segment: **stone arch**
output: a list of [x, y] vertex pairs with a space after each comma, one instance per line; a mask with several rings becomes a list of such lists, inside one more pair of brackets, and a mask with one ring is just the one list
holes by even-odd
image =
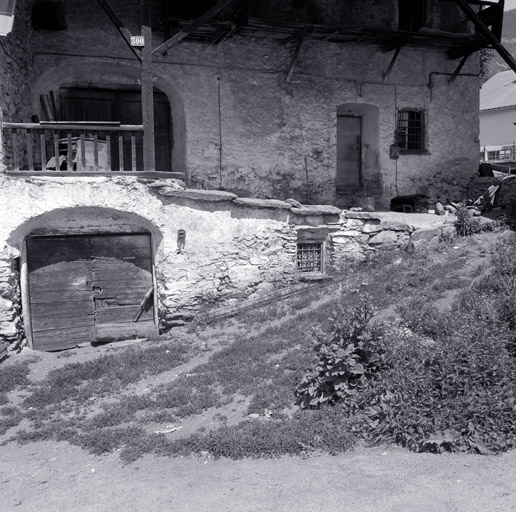
[[[32, 112], [41, 112], [40, 96], [51, 91], [58, 92], [61, 87], [72, 86], [109, 88], [113, 87], [137, 89], [141, 74], [141, 68], [137, 62], [119, 60], [114, 63], [112, 59], [86, 58], [79, 61], [75, 59], [71, 61], [66, 59], [55, 65], [45, 68], [44, 72], [38, 76], [33, 78], [32, 93]], [[172, 150], [171, 161], [172, 169], [178, 172], [186, 172], [186, 131], [184, 106], [182, 98], [177, 88], [154, 68], [155, 88], [166, 95], [170, 106], [172, 134]]]
[[80, 206], [55, 209], [33, 217], [25, 221], [12, 231], [7, 239], [8, 246], [16, 252], [22, 252], [24, 240], [29, 236], [40, 235], [74, 235], [99, 233], [106, 234], [127, 233], [144, 231], [151, 234], [153, 253], [156, 254], [161, 244], [163, 236], [159, 228], [153, 223], [144, 217], [135, 213], [112, 208], [93, 206]]
[[[108, 207], [84, 206], [75, 207], [59, 208], [34, 216], [27, 220], [11, 231], [6, 241], [6, 250], [7, 260], [13, 261], [17, 259], [18, 263], [11, 265], [12, 294], [17, 296], [13, 300], [24, 321], [16, 323], [14, 316], [11, 330], [16, 331], [18, 339], [27, 338], [32, 347], [31, 317], [31, 306], [29, 289], [26, 239], [36, 236], [109, 235], [121, 234], [125, 235], [146, 233], [150, 234], [152, 247], [151, 253], [152, 267], [151, 279], [155, 290], [158, 284], [155, 273], [157, 255], [163, 239], [163, 235], [160, 229], [152, 222], [139, 214]], [[155, 293], [153, 302], [154, 308], [154, 323], [158, 326], [161, 307], [158, 300], [159, 293]]]

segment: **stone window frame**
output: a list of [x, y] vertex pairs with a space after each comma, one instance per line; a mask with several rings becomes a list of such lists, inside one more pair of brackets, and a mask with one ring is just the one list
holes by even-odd
[[[307, 228], [309, 229], [299, 229], [296, 244], [296, 255], [295, 264], [296, 272], [300, 280], [319, 280], [326, 279], [326, 243], [328, 236], [328, 229]], [[309, 251], [310, 250], [308, 246], [312, 246], [318, 253], [318, 262], [317, 269], [302, 270], [300, 263], [300, 249]]]
[[396, 141], [401, 154], [427, 154], [426, 146], [427, 140], [426, 134], [427, 128], [427, 115], [426, 110], [419, 108], [403, 108], [398, 110], [396, 124]]

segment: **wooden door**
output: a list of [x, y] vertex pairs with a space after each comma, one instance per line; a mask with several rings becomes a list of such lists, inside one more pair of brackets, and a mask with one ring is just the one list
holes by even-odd
[[[146, 234], [106, 235], [33, 238], [27, 241], [27, 250], [29, 293], [33, 348], [37, 350], [57, 350], [73, 347], [82, 342], [117, 340], [155, 334], [155, 329], [152, 291], [152, 263], [150, 235]], [[147, 295], [148, 299], [142, 312], [138, 317], [141, 304]]]
[[337, 190], [345, 191], [351, 189], [359, 187], [361, 183], [362, 122], [362, 117], [346, 115], [337, 115], [337, 167], [336, 184]]
[[94, 338], [94, 304], [92, 300], [91, 281], [91, 262], [88, 237], [48, 237], [27, 239], [27, 261], [29, 280], [29, 294], [31, 313], [32, 335], [33, 348], [40, 350], [55, 350], [73, 347], [82, 342], [91, 342]]

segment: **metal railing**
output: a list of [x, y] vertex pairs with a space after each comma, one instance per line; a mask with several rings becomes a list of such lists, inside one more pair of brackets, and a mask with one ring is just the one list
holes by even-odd
[[143, 125], [122, 125], [118, 123], [88, 122], [65, 122], [18, 123], [2, 122], [2, 129], [9, 170], [16, 171], [53, 171], [106, 173], [115, 171], [130, 172], [144, 171], [143, 166]]

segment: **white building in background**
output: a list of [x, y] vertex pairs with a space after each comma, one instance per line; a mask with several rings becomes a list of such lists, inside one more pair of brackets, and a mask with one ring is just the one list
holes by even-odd
[[496, 74], [483, 85], [480, 94], [480, 135], [481, 159], [486, 161], [505, 162], [516, 161], [516, 104], [516, 72], [508, 70]]

